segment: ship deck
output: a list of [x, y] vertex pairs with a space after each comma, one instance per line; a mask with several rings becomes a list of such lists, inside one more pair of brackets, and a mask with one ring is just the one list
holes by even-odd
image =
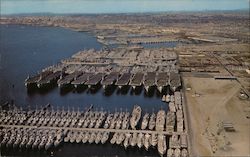
[[140, 86], [142, 84], [144, 75], [142, 72], [139, 72], [135, 74], [130, 83], [130, 85], [135, 86]]
[[156, 83], [157, 86], [162, 86], [160, 87], [167, 86], [169, 81], [169, 76], [167, 72], [161, 72], [160, 74], [159, 72], [156, 78], [157, 82]]
[[103, 73], [98, 73], [96, 74], [91, 76], [88, 81], [85, 82], [86, 85], [96, 85], [103, 79], [104, 75]]
[[87, 80], [88, 82], [89, 78], [94, 74], [90, 73], [83, 73], [82, 75], [78, 77], [70, 83], [73, 85], [79, 85], [84, 84]]
[[119, 75], [119, 73], [117, 72], [112, 72], [106, 76], [102, 81], [101, 84], [104, 85], [111, 85], [118, 79]]
[[43, 72], [42, 72], [36, 75], [26, 79], [25, 82], [26, 84], [37, 83], [40, 79], [45, 77], [49, 75], [50, 74], [52, 74], [52, 71], [45, 71]]
[[132, 75], [131, 73], [123, 73], [119, 79], [117, 80], [116, 85], [120, 86], [127, 85], [129, 82]]
[[50, 74], [38, 81], [38, 84], [42, 84], [49, 83], [51, 82], [49, 81], [56, 80], [60, 77], [61, 73], [61, 71], [58, 71]]
[[180, 74], [172, 72], [170, 74], [170, 86], [173, 91], [176, 91], [174, 90], [181, 86], [181, 81]]
[[154, 86], [155, 85], [156, 73], [157, 72], [149, 72], [146, 74], [143, 84], [144, 82], [144, 86]]
[[60, 85], [67, 84], [71, 83], [72, 81], [82, 74], [82, 72], [76, 71], [72, 73], [67, 75], [64, 77], [60, 79], [59, 79], [57, 83]]

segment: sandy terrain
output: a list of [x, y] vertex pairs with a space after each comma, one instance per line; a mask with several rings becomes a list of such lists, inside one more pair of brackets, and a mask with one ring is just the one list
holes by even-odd
[[[250, 105], [249, 100], [242, 100], [238, 98], [240, 86], [236, 81], [222, 80], [215, 80], [212, 78], [205, 78], [185, 77], [183, 78], [185, 86], [191, 86], [191, 91], [185, 91], [190, 121], [190, 125], [189, 126], [191, 134], [190, 137], [191, 139], [193, 155], [206, 156], [250, 156], [250, 119], [246, 118], [248, 110], [250, 109]], [[223, 129], [219, 129], [219, 125], [222, 121], [227, 122], [231, 122], [236, 130], [235, 132], [227, 132]]]

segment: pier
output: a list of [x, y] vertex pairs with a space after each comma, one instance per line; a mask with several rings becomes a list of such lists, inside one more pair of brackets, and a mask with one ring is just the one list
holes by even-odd
[[[32, 129], [38, 129], [36, 128], [47, 130], [58, 130], [75, 131], [79, 131], [83, 132], [87, 131], [92, 132], [102, 132], [119, 133], [140, 133], [147, 134], [145, 133], [151, 134], [155, 134], [172, 135], [173, 133], [174, 132], [164, 131], [159, 131], [145, 130], [141, 130], [121, 129], [115, 129], [93, 128], [86, 128], [68, 127], [62, 127], [44, 126], [38, 126], [40, 127], [35, 126], [19, 125], [0, 125], [0, 127], [9, 128], [15, 128]], [[176, 133], [179, 135], [180, 135], [180, 133]]]

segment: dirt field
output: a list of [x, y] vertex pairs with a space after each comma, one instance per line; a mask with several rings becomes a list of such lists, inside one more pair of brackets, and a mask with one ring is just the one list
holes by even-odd
[[[247, 118], [247, 114], [249, 113], [250, 109], [250, 104], [249, 100], [242, 100], [238, 98], [239, 93], [240, 89], [240, 85], [236, 81], [222, 80], [215, 80], [212, 78], [206, 78], [184, 77], [184, 87], [191, 87], [190, 91], [185, 91], [189, 115], [189, 126], [191, 134], [190, 136], [191, 140], [193, 155], [206, 156], [250, 156], [250, 119]], [[228, 122], [232, 123], [236, 131], [234, 132], [226, 132], [221, 126], [221, 122]]]

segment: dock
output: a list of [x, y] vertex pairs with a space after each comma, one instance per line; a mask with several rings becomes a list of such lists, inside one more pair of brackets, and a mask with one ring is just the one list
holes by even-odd
[[118, 80], [119, 76], [119, 73], [117, 72], [111, 72], [111, 73], [105, 76], [101, 82], [102, 85], [104, 89], [108, 86], [112, 85], [112, 83], [113, 85], [115, 81]]
[[61, 71], [57, 71], [57, 72], [52, 73], [41, 79], [37, 82], [37, 87], [39, 88], [43, 86], [49, 85], [49, 84], [54, 82], [57, 81], [57, 78], [58, 80], [62, 73]]
[[133, 78], [131, 79], [130, 84], [133, 88], [134, 89], [139, 86], [141, 86], [143, 81], [144, 75], [144, 73], [140, 72], [136, 72], [138, 73], [134, 74]]
[[63, 87], [67, 85], [68, 85], [79, 76], [82, 75], [82, 72], [76, 71], [72, 73], [60, 78], [57, 82], [57, 83], [59, 87]]
[[97, 85], [99, 82], [100, 84], [100, 82], [103, 78], [105, 75], [102, 73], [99, 73], [95, 74], [91, 76], [90, 76], [89, 80], [88, 80], [84, 83], [89, 86], [88, 87], [92, 86], [93, 85]]
[[93, 74], [94, 73], [83, 73], [82, 75], [78, 77], [70, 83], [73, 85], [75, 86], [73, 87], [78, 87], [78, 86], [86, 84], [84, 83], [87, 82], [89, 79]]
[[155, 82], [156, 78], [156, 72], [148, 72], [145, 76], [143, 83], [146, 90], [147, 91], [148, 91], [150, 87], [154, 86], [156, 81]]
[[[147, 134], [145, 133], [152, 134], [159, 134], [170, 135], [174, 134], [172, 132], [164, 131], [159, 131], [145, 130], [141, 130], [121, 129], [114, 129], [96, 128], [87, 128], [69, 127], [62, 127], [44, 126], [40, 126], [39, 129], [59, 130], [81, 131], [83, 132], [87, 131], [92, 132], [102, 132], [119, 133], [132, 133], [130, 134], [136, 133], [140, 133]], [[10, 128], [14, 128], [35, 129], [39, 127], [35, 126], [19, 125], [0, 125], [0, 127]]]
[[132, 74], [130, 73], [123, 73], [117, 81], [116, 84], [120, 89], [122, 86], [125, 86], [129, 84], [130, 79], [132, 76]]
[[158, 92], [162, 92], [162, 89], [169, 84], [169, 76], [167, 72], [159, 72], [156, 78], [156, 83], [157, 89], [160, 91]]

